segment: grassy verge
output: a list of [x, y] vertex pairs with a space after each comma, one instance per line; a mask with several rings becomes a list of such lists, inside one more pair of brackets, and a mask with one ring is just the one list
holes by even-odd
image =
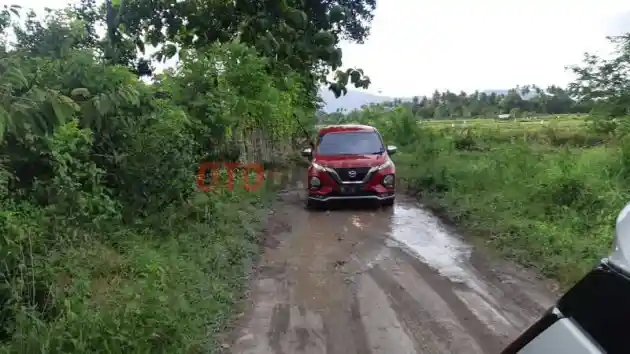
[[186, 203], [169, 206], [163, 212], [147, 218], [135, 227], [114, 227], [109, 234], [95, 234], [83, 229], [66, 228], [61, 236], [54, 228], [58, 225], [42, 210], [24, 207], [0, 213], [0, 223], [7, 238], [13, 240], [12, 249], [4, 248], [2, 252], [20, 252], [23, 272], [10, 275], [13, 294], [10, 302], [4, 302], [2, 317], [5, 331], [0, 353], [212, 353], [217, 351], [216, 335], [223, 331], [235, 303], [241, 295], [246, 279], [246, 272], [252, 256], [257, 252], [256, 226], [266, 214], [265, 208], [275, 187], [269, 183], [266, 187], [256, 192], [218, 190], [211, 193], [196, 193]]
[[[241, 156], [267, 163], [281, 163], [294, 138], [298, 116], [301, 120], [311, 114], [310, 85], [303, 87], [301, 74], [282, 69], [280, 76], [269, 74], [270, 61], [242, 43], [203, 45], [181, 57], [177, 67], [144, 82], [126, 63], [104, 59], [100, 38], [85, 38], [76, 19], [91, 11], [89, 6], [76, 10], [53, 12], [44, 20], [23, 24], [24, 36], [2, 53], [6, 65], [0, 67], [7, 89], [6, 94], [14, 99], [0, 103], [7, 128], [0, 133], [0, 354], [63, 353], [216, 353], [217, 334], [223, 330], [244, 284], [246, 266], [257, 250], [255, 232], [267, 196], [263, 190], [247, 194], [235, 180], [233, 193], [217, 189], [202, 195], [195, 186], [195, 175], [205, 162], [236, 161]], [[63, 38], [57, 47], [51, 51], [49, 38]]]
[[[525, 265], [539, 269], [542, 274], [557, 279], [564, 286], [572, 284], [610, 250], [617, 213], [630, 199], [630, 144], [624, 139], [613, 140], [581, 128], [572, 135], [567, 130], [555, 130], [568, 139], [553, 139], [553, 132], [522, 130], [518, 134], [533, 134], [531, 139], [503, 139], [497, 131], [485, 128], [468, 130], [464, 132], [423, 127], [408, 112], [400, 111], [367, 123], [378, 126], [386, 140], [399, 146], [400, 154], [394, 157], [400, 176], [411, 192], [442, 213], [465, 233], [490, 246], [503, 256], [514, 259]], [[599, 144], [588, 143], [599, 138]]]
[[425, 145], [409, 147], [398, 159], [402, 175], [411, 189], [425, 199], [446, 209], [449, 217], [458, 225], [468, 232], [481, 237], [501, 253], [522, 263], [540, 269], [543, 274], [556, 278], [565, 286], [578, 279], [610, 250], [616, 216], [630, 196], [627, 186], [622, 148], [606, 146], [589, 149], [564, 148], [516, 143], [495, 144], [485, 151], [459, 151], [453, 141], [429, 141]]

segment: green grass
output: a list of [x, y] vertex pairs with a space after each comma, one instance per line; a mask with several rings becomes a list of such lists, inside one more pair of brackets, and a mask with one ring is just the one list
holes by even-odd
[[[395, 159], [401, 177], [410, 190], [430, 205], [442, 211], [463, 231], [495, 249], [499, 254], [535, 268], [545, 275], [557, 279], [564, 286], [571, 285], [610, 251], [616, 216], [630, 198], [630, 145], [627, 140], [618, 137], [614, 139], [592, 132], [580, 119], [558, 124], [551, 129], [535, 128], [532, 123], [514, 122], [498, 123], [485, 120], [468, 129], [445, 127], [435, 123], [414, 125], [412, 116], [399, 114], [379, 118], [379, 122], [371, 122], [380, 128], [388, 143], [398, 144], [401, 152]], [[426, 127], [432, 124], [443, 127]]]
[[[5, 318], [6, 328], [14, 333], [0, 344], [0, 353], [211, 353], [218, 352], [217, 335], [223, 332], [246, 282], [246, 269], [258, 250], [257, 227], [262, 217], [266, 216], [266, 206], [274, 186], [268, 184], [266, 188], [248, 193], [237, 187], [232, 193], [220, 188], [210, 193], [195, 193], [189, 201], [149, 217], [135, 228], [119, 228], [107, 235], [86, 233], [55, 235], [55, 242], [46, 250], [30, 251], [25, 245], [41, 244], [42, 239], [49, 238], [47, 220], [38, 210], [4, 211], [0, 216], [5, 235], [22, 241], [22, 247], [17, 248], [30, 267], [11, 283], [25, 285], [21, 289], [14, 286], [13, 291], [21, 291], [24, 303], [4, 304], [13, 316]], [[45, 308], [24, 308], [30, 297], [45, 297]]]
[[498, 119], [490, 118], [478, 118], [468, 119], [464, 118], [445, 120], [423, 120], [422, 123], [432, 127], [467, 126], [482, 128], [487, 127], [516, 130], [536, 130], [542, 126], [554, 125], [560, 128], [566, 128], [583, 127], [586, 116], [574, 115], [543, 115], [531, 119], [521, 118]]
[[610, 249], [615, 217], [626, 201], [628, 194], [621, 181], [607, 178], [607, 173], [616, 167], [614, 158], [616, 151], [606, 148], [597, 148], [584, 151], [576, 149], [557, 150], [531, 147], [523, 144], [504, 144], [485, 152], [441, 151], [430, 160], [421, 152], [403, 154], [399, 157], [401, 174], [413, 191], [417, 191], [427, 200], [445, 207], [451, 219], [470, 233], [481, 237], [501, 253], [524, 264], [537, 267], [546, 275], [557, 278], [565, 285], [576, 280]]
[[584, 117], [574, 116], [540, 117], [536, 120], [512, 119], [508, 120], [484, 119], [437, 121], [421, 121], [419, 126], [447, 135], [454, 135], [471, 134], [482, 140], [489, 140], [497, 142], [506, 142], [518, 140], [529, 142], [542, 142], [553, 145], [572, 145], [585, 146], [597, 144], [608, 137], [601, 134], [596, 134], [591, 131]]

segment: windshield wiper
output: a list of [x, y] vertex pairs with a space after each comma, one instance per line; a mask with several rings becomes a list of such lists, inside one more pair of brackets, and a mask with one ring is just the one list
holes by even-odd
[[370, 154], [378, 154], [379, 155], [384, 153], [385, 151], [386, 150], [383, 150], [376, 152]]

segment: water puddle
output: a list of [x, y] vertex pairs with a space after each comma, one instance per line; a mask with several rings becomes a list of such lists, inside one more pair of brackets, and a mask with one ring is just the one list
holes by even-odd
[[472, 252], [472, 247], [447, 231], [439, 222], [436, 217], [413, 205], [398, 204], [394, 207], [394, 211], [391, 221], [391, 227], [390, 238], [396, 242], [400, 243], [413, 252], [415, 256], [435, 270], [441, 275], [448, 278], [453, 282], [462, 283], [466, 282], [473, 276], [467, 266]]
[[496, 333], [505, 336], [513, 335], [514, 333], [507, 331], [508, 328], [514, 328], [514, 324], [509, 320], [499, 311], [488, 303], [485, 299], [478, 294], [473, 292], [466, 292], [458, 290], [454, 290], [457, 297], [472, 311], [475, 316]]
[[389, 246], [397, 246], [407, 251], [441, 275], [454, 283], [465, 285], [465, 288], [454, 290], [458, 298], [471, 309], [476, 317], [498, 333], [505, 335], [499, 328], [511, 328], [518, 320], [509, 314], [500, 310], [500, 303], [495, 296], [495, 292], [482, 277], [480, 273], [470, 263], [470, 258], [474, 248], [456, 235], [449, 232], [434, 215], [412, 204], [400, 204], [395, 206], [391, 221], [391, 228]]

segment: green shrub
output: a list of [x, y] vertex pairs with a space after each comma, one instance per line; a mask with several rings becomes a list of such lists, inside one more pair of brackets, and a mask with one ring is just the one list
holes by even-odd
[[290, 144], [296, 129], [294, 115], [313, 113], [304, 104], [300, 75], [286, 70], [281, 78], [269, 72], [270, 62], [242, 44], [211, 45], [181, 57], [180, 66], [157, 77], [154, 84], [146, 84], [124, 65], [112, 65], [93, 43], [86, 43], [85, 23], [74, 18], [80, 14], [61, 11], [41, 23], [32, 22], [19, 31], [17, 44], [0, 52], [0, 75], [3, 79], [0, 94], [0, 249], [0, 353], [205, 353], [217, 351], [216, 335], [223, 330], [243, 289], [246, 266], [258, 248], [255, 232], [272, 185], [255, 192], [216, 190], [203, 194], [195, 188], [196, 171], [212, 149], [218, 162], [240, 158], [236, 137], [255, 129], [273, 131], [271, 138], [277, 143]]
[[371, 118], [371, 112], [366, 112], [364, 120], [358, 120], [378, 127], [389, 142], [401, 146], [401, 153], [394, 156], [401, 179], [411, 192], [420, 196], [431, 206], [437, 207], [468, 234], [478, 236], [478, 240], [493, 247], [501, 254], [538, 269], [544, 274], [559, 279], [563, 285], [569, 285], [579, 278], [610, 250], [617, 214], [630, 198], [629, 177], [630, 159], [630, 140], [601, 138], [604, 143], [596, 145], [587, 143], [588, 136], [583, 129], [571, 133], [551, 127], [524, 138], [507, 139], [497, 129], [435, 129], [422, 124], [410, 125], [412, 118], [411, 111], [399, 108], [376, 119]]

